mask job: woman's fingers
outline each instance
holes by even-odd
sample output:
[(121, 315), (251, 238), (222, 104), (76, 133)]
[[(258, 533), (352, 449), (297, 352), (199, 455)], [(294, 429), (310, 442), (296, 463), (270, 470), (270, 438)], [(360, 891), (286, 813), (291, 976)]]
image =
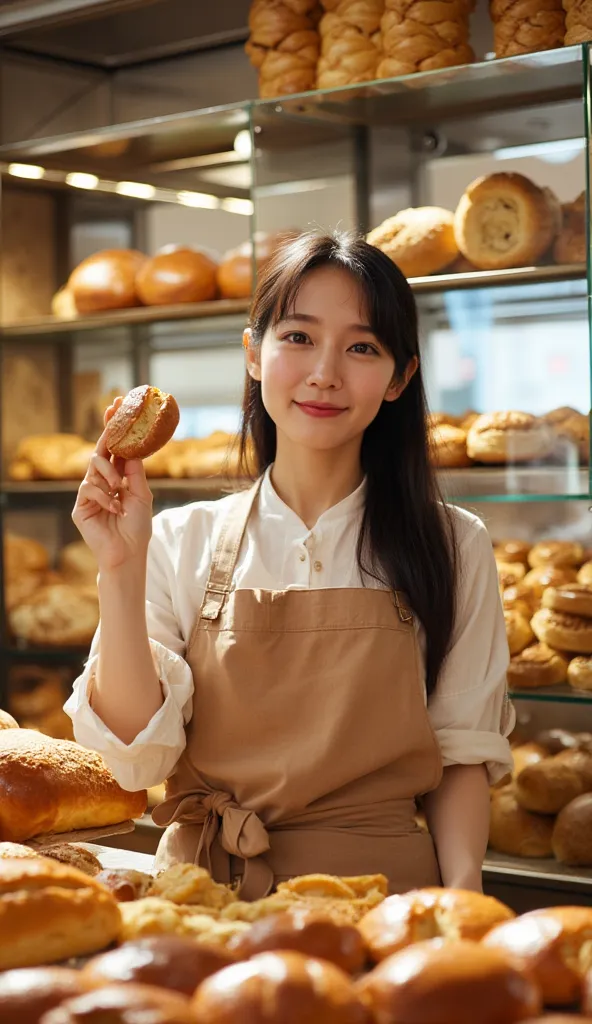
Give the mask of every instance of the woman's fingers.
[(105, 410), (104, 417), (104, 426), (106, 426), (115, 413), (119, 408), (123, 401), (123, 396), (117, 396), (113, 401), (111, 405)]
[(94, 502), (101, 508), (113, 514), (118, 515), (121, 513), (121, 502), (117, 499), (112, 497), (98, 486), (87, 479), (85, 479), (79, 488), (77, 500), (73, 515), (74, 518), (85, 502)]
[(123, 480), (115, 465), (106, 458), (95, 452), (91, 458), (87, 475), (88, 479), (107, 493), (116, 493), (122, 486)]
[[(106, 410), (104, 414), (104, 427), (106, 427), (108, 423), (120, 406), (123, 401), (123, 396), (118, 396), (110, 406)], [(105, 428), (97, 441), (95, 452), (103, 458), (110, 459), (110, 453), (105, 442)]]
[(152, 493), (148, 484), (143, 463), (141, 460), (129, 460), (125, 462), (125, 468), (124, 472), (128, 490), (130, 495), (144, 501), (152, 501)]

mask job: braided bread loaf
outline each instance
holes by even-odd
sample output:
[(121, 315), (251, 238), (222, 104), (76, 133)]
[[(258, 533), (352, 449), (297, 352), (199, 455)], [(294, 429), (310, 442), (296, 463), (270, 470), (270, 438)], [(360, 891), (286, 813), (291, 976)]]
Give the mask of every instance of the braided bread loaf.
[(320, 0), (325, 12), (320, 22), (321, 54), (318, 65), (317, 88), (331, 88), (376, 79), (380, 55), (380, 25), (384, 7), (384, 0)]
[(474, 54), (469, 42), (469, 17), (475, 5), (473, 0), (438, 0), (434, 3), (429, 0), (385, 0), (385, 11), (381, 23), (382, 45), (383, 55), (378, 67), (378, 77), (385, 78), (448, 67), (473, 62)]
[(494, 46), (496, 57), (508, 57), (530, 52), (551, 49), (563, 45), (565, 32), (565, 16), (561, 0), (490, 0), (490, 13), (494, 28)]
[(245, 48), (251, 62), (259, 70), (259, 92), (261, 99), (307, 91), (315, 87), (317, 62), (319, 54), (319, 37), (317, 26), (321, 11), (316, 0), (254, 0), (251, 6), (249, 21), (250, 36)]

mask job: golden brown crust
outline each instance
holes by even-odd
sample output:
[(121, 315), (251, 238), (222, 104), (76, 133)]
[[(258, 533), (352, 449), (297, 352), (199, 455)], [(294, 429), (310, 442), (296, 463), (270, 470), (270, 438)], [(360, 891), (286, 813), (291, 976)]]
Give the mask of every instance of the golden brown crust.
[(190, 996), (194, 993), (199, 984), (211, 975), (234, 962), (235, 957), (220, 949), (199, 946), (194, 940), (177, 936), (161, 936), (129, 942), (117, 949), (106, 952), (92, 959), (83, 969), (82, 976), (89, 986), (101, 986), (112, 983), (128, 983), (152, 985)]
[(553, 436), (549, 427), (536, 417), (520, 411), (514, 410), (484, 414), (476, 419), (468, 432), (467, 449), (469, 456), (476, 461), (495, 464), (528, 462), (548, 455), (552, 449)]
[(356, 974), (362, 970), (366, 957), (366, 953), (360, 930), (352, 925), (340, 925), (323, 916), (322, 912), (296, 907), (255, 922), (248, 932), (231, 940), (228, 949), (240, 960), (248, 959), (259, 953), (278, 950), (292, 950), (333, 963), (349, 974)]
[(545, 1004), (551, 1006), (569, 1005), (579, 998), (581, 983), (581, 974), (577, 967), (580, 950), (592, 940), (592, 908), (563, 906), (532, 911), (492, 931), (485, 939), (485, 947), (497, 949), (515, 957), (532, 976), (541, 989)]
[(99, 622), (98, 594), (95, 587), (90, 588), (61, 583), (44, 586), (25, 601), (10, 612), (9, 621), (13, 634), (30, 645), (51, 647), (58, 646), (87, 647), (91, 642)]
[(467, 1024), (471, 1022), (517, 1021), (537, 1014), (542, 1009), (538, 985), (516, 965), (508, 954), (476, 942), (452, 941), (444, 944), (424, 942), (402, 951), (385, 960), (359, 983), (358, 990), (380, 1021), (423, 1021), (434, 1020)]
[(549, 817), (528, 812), (518, 804), (512, 784), (492, 792), (489, 838), (489, 846), (496, 851), (512, 856), (524, 858), (544, 858), (552, 856), (551, 841), (554, 821)]
[(9, 676), (10, 706), (17, 718), (34, 717), (41, 716), (56, 710), (62, 708), (65, 698), (65, 688), (62, 670), (50, 669), (38, 666), (13, 666)]
[(378, 78), (393, 77), (469, 63), (476, 59), (469, 43), (469, 17), (475, 3), (460, 0), (432, 5), (412, 0), (386, 0), (381, 25), (383, 58), (378, 67)]
[(24, 966), (35, 966), (97, 951), (105, 947), (117, 936), (120, 926), (118, 906), (112, 896), (91, 878), (76, 869), (41, 857), (33, 859), (0, 860), (0, 970)]
[(508, 685), (510, 689), (535, 689), (541, 687), (563, 684), (567, 680), (568, 666), (568, 660), (542, 642), (527, 647), (519, 653), (511, 658), (507, 673)]
[(10, 859), (10, 860), (23, 858), (28, 859), (37, 858), (42, 855), (30, 847), (12, 842), (0, 842), (0, 860)]
[(418, 207), (400, 211), (371, 231), (367, 237), (367, 241), (383, 251), (399, 268), (407, 278), (426, 276), (444, 269), (458, 256), (458, 249), (454, 239), (454, 218), (451, 212), (438, 207)]
[(197, 904), (203, 907), (211, 907), (218, 910), (238, 900), (237, 893), (228, 886), (214, 881), (207, 870), (196, 865), (187, 863), (181, 863), (172, 866), (154, 879), (146, 895), (152, 897), (159, 897), (181, 905)]
[(410, 945), (432, 938), (461, 939), (479, 941), (493, 926), (514, 916), (513, 912), (495, 898), (460, 889), (425, 888), (389, 897), (365, 916), (358, 926), (372, 959), (379, 962)]
[(191, 1011), (189, 999), (179, 993), (171, 992), (152, 986), (136, 984), (119, 985), (115, 984), (88, 993), (66, 1001), (60, 1006), (46, 1014), (42, 1024), (89, 1024), (94, 1021), (109, 1024), (171, 1024), (196, 1024), (194, 1015)]
[(495, 559), (505, 563), (517, 563), (525, 565), (528, 564), (528, 555), (532, 545), (528, 542), (517, 539), (504, 539), (495, 543), (493, 549)]
[(555, 822), (552, 840), (553, 853), (558, 862), (574, 866), (592, 866), (592, 793), (587, 793), (575, 798), (561, 810)]
[(526, 576), (524, 580), (502, 590), (502, 602), (505, 610), (514, 610), (518, 612), (529, 622), (538, 604), (538, 601), (531, 586), (528, 586), (525, 582)]
[(592, 586), (582, 583), (563, 584), (558, 587), (548, 587), (543, 594), (542, 604), (544, 608), (592, 619)]
[(96, 876), (97, 881), (103, 885), (114, 895), (118, 902), (127, 902), (143, 898), (147, 893), (152, 883), (153, 879), (151, 875), (131, 869), (103, 869)]
[(512, 774), (515, 778), (528, 764), (537, 763), (545, 757), (549, 756), (548, 751), (540, 744), (534, 741), (530, 741), (512, 747), (512, 753), (513, 767)]
[(592, 621), (586, 618), (545, 608), (541, 608), (535, 613), (531, 622), (532, 629), (539, 640), (560, 651), (577, 654), (592, 654)]
[(528, 557), (528, 562), (533, 569), (543, 566), (553, 566), (563, 568), (577, 568), (582, 562), (584, 558), (584, 551), (582, 545), (576, 542), (562, 541), (549, 541), (541, 541), (533, 546)]
[(32, 539), (7, 532), (4, 536), (4, 573), (9, 580), (19, 577), (24, 573), (43, 573), (49, 568), (49, 554), (44, 545)]
[(562, 224), (560, 232), (554, 243), (553, 254), (556, 263), (560, 264), (579, 263), (586, 263), (586, 237), (585, 192), (579, 195), (576, 200), (570, 203), (562, 204), (561, 208), (562, 216)]
[(371, 1024), (371, 1015), (358, 998), (350, 978), (332, 964), (310, 958), (296, 952), (263, 952), (247, 962), (230, 966), (207, 980), (197, 990), (192, 1004), (197, 1019), (214, 1024), (243, 1024), (247, 1020), (255, 1024), (261, 1024), (270, 1019), (270, 1006), (278, 1019), (301, 1020), (313, 1024)]
[(579, 583), (588, 584), (588, 585), (592, 584), (592, 561), (586, 561), (581, 567), (578, 572), (577, 576), (577, 580)]
[[(179, 935), (189, 937), (201, 944), (218, 948), (226, 947), (234, 936), (248, 930), (250, 926), (246, 921), (239, 920), (223, 919), (220, 911), (195, 905), (183, 906), (159, 897), (146, 897), (130, 902), (119, 903), (122, 920), (120, 941), (128, 941), (140, 938), (162, 935)], [(231, 904), (229, 910), (239, 905)], [(253, 908), (253, 903), (245, 905)]]
[(0, 973), (0, 1020), (5, 1024), (38, 1024), (44, 1014), (67, 999), (72, 998), (87, 991), (90, 986), (84, 979), (80, 971), (63, 967), (36, 967), (12, 970)]
[(186, 247), (171, 246), (145, 261), (136, 276), (136, 289), (141, 302), (148, 306), (207, 301), (216, 298), (217, 292), (216, 274), (218, 265), (205, 253)]
[(575, 568), (555, 566), (548, 563), (531, 570), (524, 578), (522, 585), (530, 589), (536, 601), (540, 601), (545, 589), (550, 586), (559, 586), (568, 583), (572, 583), (576, 581), (577, 575)]
[(570, 685), (575, 689), (586, 691), (592, 691), (592, 657), (586, 656), (580, 656), (570, 660), (567, 672), (567, 679)]
[(573, 799), (592, 789), (592, 758), (589, 753), (576, 749), (567, 750), (524, 768), (515, 781), (515, 793), (520, 806), (535, 813), (556, 814)]
[(503, 562), (496, 559), (496, 565), (499, 585), (502, 592), (521, 583), (527, 573), (524, 564), (518, 562), (510, 563)]
[(15, 729), (19, 728), (19, 724), (8, 712), (3, 710), (0, 707), (0, 730), (11, 729)]
[(534, 639), (534, 635), (528, 621), (521, 616), (517, 611), (505, 610), (504, 617), (509, 649), (512, 656), (516, 655), (523, 651)]
[(28, 730), (4, 730), (0, 735), (0, 840), (21, 842), (41, 833), (56, 833), (113, 824), (141, 816), (146, 806), (146, 792), (130, 793), (120, 788), (100, 756), (72, 742), (55, 740)]
[(136, 275), (147, 258), (136, 250), (114, 249), (100, 251), (82, 261), (75, 269), (70, 276), (67, 287), (73, 298), (78, 313), (85, 314), (112, 309), (118, 309), (136, 306), (139, 302), (136, 287)]
[(443, 423), (430, 430), (430, 458), (433, 465), (440, 468), (464, 468), (472, 464), (467, 452), (467, 436), (465, 431), (450, 424)]
[(50, 859), (76, 868), (91, 877), (97, 877), (102, 869), (102, 865), (96, 856), (89, 850), (82, 846), (70, 843), (65, 843), (51, 846), (44, 851), (44, 856)]
[[(247, 298), (251, 296), (254, 290), (253, 271), (253, 246), (251, 242), (247, 242), (228, 252), (217, 269), (217, 284), (221, 297), (232, 299)], [(255, 249), (255, 261), (258, 274), (265, 267), (280, 244), (289, 239), (296, 238), (300, 232), (295, 229), (272, 233), (256, 232), (254, 237)]]
[(554, 426), (555, 433), (558, 439), (557, 447), (558, 455), (562, 454), (565, 461), (566, 448), (568, 456), (571, 449), (576, 449), (578, 459), (581, 464), (589, 463), (590, 443), (590, 416), (575, 413)]
[(152, 455), (170, 441), (179, 422), (180, 414), (177, 403), (174, 397), (148, 385), (143, 385), (131, 390), (109, 422), (105, 431), (105, 444), (111, 453), (126, 460), (145, 458)]
[(553, 205), (544, 191), (523, 175), (513, 172), (499, 172), (476, 179), (466, 189), (458, 205), (454, 222), (455, 235), (458, 248), (477, 268), (484, 270), (497, 270), (536, 264), (552, 243), (556, 227), (556, 215)]

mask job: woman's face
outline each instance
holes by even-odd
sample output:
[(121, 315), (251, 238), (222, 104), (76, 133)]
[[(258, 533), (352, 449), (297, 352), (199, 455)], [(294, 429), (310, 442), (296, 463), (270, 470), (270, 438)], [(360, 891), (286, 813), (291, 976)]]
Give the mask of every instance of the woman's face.
[(393, 357), (372, 332), (362, 293), (354, 277), (341, 268), (323, 267), (310, 272), (303, 281), (293, 307), (282, 321), (267, 330), (260, 349), (248, 347), (248, 368), (252, 376), (261, 381), (263, 402), (278, 431), (294, 443), (319, 450), (338, 448), (361, 440), (364, 431), (376, 416), (383, 401), (394, 401), (403, 390), (415, 367), (409, 368), (404, 381), (395, 381), (395, 365)]

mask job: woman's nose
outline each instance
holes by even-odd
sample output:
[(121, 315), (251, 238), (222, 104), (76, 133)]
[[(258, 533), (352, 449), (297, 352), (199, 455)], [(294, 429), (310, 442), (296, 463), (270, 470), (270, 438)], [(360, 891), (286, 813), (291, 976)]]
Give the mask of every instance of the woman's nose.
[(341, 383), (341, 378), (339, 366), (339, 361), (336, 355), (330, 352), (315, 353), (316, 358), (307, 378), (307, 384), (316, 386), (321, 390), (332, 388), (339, 387)]

